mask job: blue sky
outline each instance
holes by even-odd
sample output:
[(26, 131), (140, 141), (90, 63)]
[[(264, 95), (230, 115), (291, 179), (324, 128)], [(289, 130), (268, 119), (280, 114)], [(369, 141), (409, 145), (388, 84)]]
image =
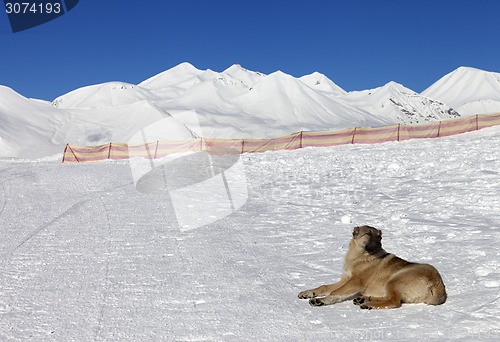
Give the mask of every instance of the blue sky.
[(247, 69), (268, 73), (280, 70), (297, 77), (317, 71), (321, 72), (347, 91), (374, 88), (393, 80), (419, 92), (458, 66), (469, 66), (500, 73), (500, 28), (498, 24), (500, 0), (414, 0), (276, 1), (205, 0), (201, 1), (129, 0), (80, 0), (79, 4), (65, 15), (51, 22), (23, 32), (11, 33), (6, 13), (0, 13), (0, 84), (8, 86), (25, 96), (49, 100), (79, 87), (109, 81), (137, 83), (183, 62), (189, 62), (198, 68), (221, 71), (237, 62)]

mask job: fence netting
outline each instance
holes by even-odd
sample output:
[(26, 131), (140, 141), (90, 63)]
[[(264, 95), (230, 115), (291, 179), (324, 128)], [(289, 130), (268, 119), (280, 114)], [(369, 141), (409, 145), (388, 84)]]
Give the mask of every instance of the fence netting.
[(281, 137), (269, 139), (215, 139), (201, 138), (185, 141), (160, 141), (150, 142), (140, 145), (133, 145), (112, 143), (96, 146), (79, 146), (67, 144), (64, 153), (62, 162), (88, 162), (106, 160), (119, 160), (140, 157), (150, 159), (158, 159), (176, 153), (206, 151), (216, 153), (251, 153), (282, 150), (291, 150), (308, 147), (324, 147), (349, 144), (370, 144), (394, 141), (403, 141), (411, 139), (444, 137), (473, 131), (492, 126), (500, 125), (500, 113), (485, 115), (478, 115), (457, 119), (414, 125), (406, 125), (398, 124), (389, 126), (373, 128), (352, 128), (328, 132), (311, 132), (303, 131)]

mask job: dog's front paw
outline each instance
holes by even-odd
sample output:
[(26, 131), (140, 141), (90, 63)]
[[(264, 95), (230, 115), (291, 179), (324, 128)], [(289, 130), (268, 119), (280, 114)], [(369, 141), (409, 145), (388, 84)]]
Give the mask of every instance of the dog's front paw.
[(301, 299), (315, 298), (316, 296), (315, 292), (311, 290), (307, 290), (299, 293), (298, 297)]
[(323, 298), (313, 298), (309, 300), (309, 304), (312, 306), (321, 306), (325, 305), (325, 304), (322, 299)]
[(358, 297), (353, 300), (353, 304), (358, 305), (356, 306), (360, 306), (365, 303), (365, 298), (363, 297)]
[(358, 306), (362, 309), (365, 309), (370, 310), (374, 308), (370, 305), (369, 304), (370, 297), (366, 298), (368, 297), (360, 296), (362, 297), (358, 297), (353, 300), (353, 303)]
[(373, 309), (373, 308), (370, 304), (370, 297), (366, 297), (362, 296), (361, 297), (357, 297), (352, 300), (353, 304), (359, 306), (360, 309), (369, 310)]

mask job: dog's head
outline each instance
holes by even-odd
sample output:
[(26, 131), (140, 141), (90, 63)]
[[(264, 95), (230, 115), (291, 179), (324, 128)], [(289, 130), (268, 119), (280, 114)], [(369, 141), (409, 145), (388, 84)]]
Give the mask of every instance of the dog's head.
[(382, 247), (381, 243), (382, 235), (382, 231), (370, 226), (365, 225), (363, 226), (355, 227), (353, 231), (353, 237), (352, 239), (353, 243), (362, 248), (370, 254), (378, 252)]

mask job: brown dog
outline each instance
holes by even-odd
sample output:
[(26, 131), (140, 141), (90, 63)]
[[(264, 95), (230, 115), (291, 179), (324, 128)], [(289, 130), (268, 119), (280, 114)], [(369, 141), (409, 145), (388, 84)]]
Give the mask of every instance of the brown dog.
[(423, 303), (433, 305), (438, 305), (444, 303), (447, 297), (444, 284), (440, 275), (434, 267), (428, 264), (411, 263), (385, 251), (381, 246), (382, 232), (375, 228), (368, 226), (354, 227), (352, 239), (345, 257), (343, 273), (340, 281), (334, 284), (321, 286), (317, 288), (301, 292), (298, 296), (302, 299), (311, 298), (309, 302), (312, 306), (319, 306), (333, 304), (348, 300), (353, 300), (354, 304), (358, 305), (363, 309), (372, 309), (395, 308), (399, 307), (404, 303)]

